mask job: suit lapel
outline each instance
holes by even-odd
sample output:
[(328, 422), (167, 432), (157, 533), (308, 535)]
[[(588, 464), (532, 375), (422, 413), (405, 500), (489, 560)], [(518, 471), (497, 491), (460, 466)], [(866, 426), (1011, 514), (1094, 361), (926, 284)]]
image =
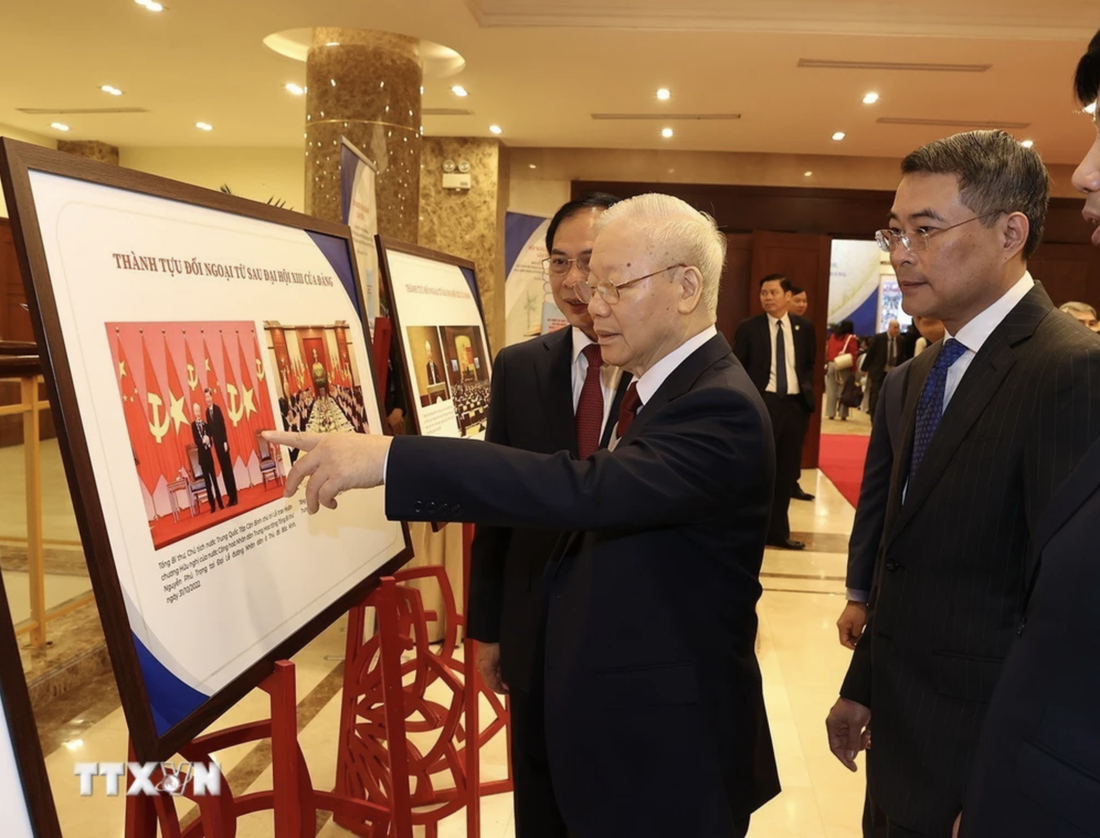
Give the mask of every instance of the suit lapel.
[[(904, 415), (905, 434), (892, 479), (890, 509), (897, 510), (896, 519), (887, 521), (888, 542), (892, 542), (925, 502), (939, 481), (961, 443), (982, 414), (1016, 362), (1013, 347), (1030, 337), (1052, 307), (1049, 298), (1038, 282), (994, 330), (975, 357), (957, 387), (934, 435), (917, 474), (910, 480), (909, 470), (916, 419), (916, 407), (932, 367), (942, 348), (942, 343), (922, 354), (915, 363)], [(902, 505), (901, 494), (907, 480), (909, 485)], [(925, 355), (932, 355), (927, 363), (921, 365)]]
[(618, 388), (615, 393), (600, 442), (600, 448), (606, 448), (610, 443), (611, 437), (618, 420), (618, 416), (622, 401), (633, 377), (631, 373), (625, 371), (621, 372)]
[(536, 357), (534, 373), (534, 379), (537, 383), (543, 411), (555, 449), (570, 451), (573, 456), (578, 456), (575, 421), (572, 402), (572, 333), (569, 327), (541, 338), (545, 351)]

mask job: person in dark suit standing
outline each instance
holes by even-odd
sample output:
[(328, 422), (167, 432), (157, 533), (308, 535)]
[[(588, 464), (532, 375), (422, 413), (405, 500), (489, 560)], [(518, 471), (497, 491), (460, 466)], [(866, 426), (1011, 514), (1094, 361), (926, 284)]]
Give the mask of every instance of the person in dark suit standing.
[(901, 337), (899, 321), (891, 320), (888, 325), (887, 331), (873, 336), (868, 347), (863, 368), (868, 375), (869, 393), (868, 411), (873, 421), (881, 387), (888, 372), (907, 360), (906, 349)]
[(1057, 312), (1045, 291), (1029, 275), (1026, 262), (1039, 244), (1048, 201), (1049, 176), (1038, 154), (1001, 131), (975, 131), (930, 143), (905, 158), (888, 228), (875, 239), (891, 255), (907, 312), (943, 320), (946, 335), (911, 363), (869, 618), (827, 725), (831, 750), (851, 770), (873, 727), (873, 747), (867, 764), (870, 794), (887, 819), (887, 835), (947, 838), (958, 820), (987, 706), (1018, 625), (1027, 579), (1027, 556), (1035, 525), (1055, 490), (1100, 433), (1100, 341)]
[(229, 501), (230, 508), (238, 503), (237, 490), (229, 447), (227, 432), (224, 416), (220, 407), (214, 404), (211, 388), (204, 388), (204, 395), (207, 406), (206, 413), (206, 419), (209, 435), (213, 443), (213, 449), (221, 469), (221, 474)]
[(442, 375), (438, 365), (433, 357), (433, 349), (430, 342), (425, 342), (425, 349), (427, 357), (426, 366), (427, 381), (429, 386), (439, 385), (443, 383)]
[[(1096, 560), (1096, 522), (1100, 512), (1100, 443), (1095, 443), (1068, 478), (1058, 487), (1034, 529), (1034, 550), (1027, 560), (1028, 592), (1014, 642), (990, 704), (962, 814), (962, 838), (1077, 838), (1100, 835), (1100, 667), (1096, 666), (1100, 635), (1096, 617), (1100, 567)], [(1100, 125), (1096, 124), (1095, 143), (1073, 176), (1073, 185), (1088, 197), (1082, 214), (1087, 221), (1100, 225)], [(1079, 63), (1075, 80), (1077, 97), (1083, 106), (1095, 102), (1100, 91), (1100, 35), (1098, 31)], [(1088, 422), (1083, 405), (1068, 405), (1079, 421)], [(1068, 318), (1063, 318), (1088, 338), (1088, 332)], [(1100, 232), (1093, 234), (1092, 243), (1100, 247)], [(1078, 360), (1087, 364), (1088, 354)]]
[[(619, 199), (595, 192), (561, 206), (551, 221), (545, 236), (549, 258), (544, 262), (554, 299), (571, 326), (503, 349), (494, 360), (486, 441), (547, 454), (565, 450), (582, 461), (607, 445), (630, 375), (602, 361), (589, 307), (581, 302), (575, 286), (587, 280), (597, 217)], [(470, 584), (467, 613), (467, 634), (477, 640), (477, 665), (486, 684), (496, 692), (509, 692), (512, 727), (511, 744), (516, 838), (564, 838), (568, 833), (555, 799), (547, 756), (543, 712), (543, 680), (540, 630), (543, 612), (539, 580), (561, 533), (557, 530), (479, 525), (471, 549)]]
[[(792, 284), (791, 289), (791, 302), (788, 310), (793, 315), (812, 321), (806, 314), (809, 304), (807, 292), (802, 288)], [(792, 499), (806, 501), (815, 501), (815, 495), (804, 491), (800, 484), (797, 479), (792, 494)]]
[(399, 519), (464, 521), (568, 530), (540, 581), (547, 606), (545, 633), (546, 735), (555, 793), (570, 834), (578, 838), (746, 835), (751, 813), (779, 791), (755, 653), (756, 606), (774, 469), (768, 416), (761, 397), (714, 325), (725, 240), (713, 220), (671, 196), (643, 195), (617, 204), (600, 216), (588, 283), (576, 286), (592, 314), (604, 361), (634, 373), (609, 447), (579, 461), (564, 450), (551, 455), (442, 438), (269, 434), (272, 441), (309, 450), (287, 479), (292, 494), (307, 475), (307, 507), (332, 506), (339, 491), (385, 483), (387, 516)]
[(804, 542), (791, 539), (788, 515), (789, 503), (801, 471), (801, 451), (810, 415), (816, 407), (813, 386), (816, 353), (816, 341), (812, 323), (788, 312), (792, 286), (787, 278), (773, 273), (760, 281), (760, 297), (764, 313), (743, 321), (735, 332), (733, 350), (763, 397), (771, 418), (776, 454), (776, 477), (772, 510), (767, 544), (793, 550), (804, 549)]
[(214, 463), (212, 451), (213, 444), (208, 426), (203, 417), (203, 412), (198, 403), (193, 403), (193, 409), (194, 421), (191, 425), (192, 436), (197, 453), (211, 511), (212, 514), (219, 508), (225, 509), (214, 469)]

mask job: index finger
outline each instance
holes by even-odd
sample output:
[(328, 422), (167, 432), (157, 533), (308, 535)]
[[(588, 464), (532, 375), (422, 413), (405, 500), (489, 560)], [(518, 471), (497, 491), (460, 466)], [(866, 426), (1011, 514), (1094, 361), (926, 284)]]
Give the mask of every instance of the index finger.
[(261, 433), (266, 442), (306, 451), (310, 451), (316, 446), (322, 435), (314, 433), (295, 432), (295, 433), (272, 431), (265, 431)]

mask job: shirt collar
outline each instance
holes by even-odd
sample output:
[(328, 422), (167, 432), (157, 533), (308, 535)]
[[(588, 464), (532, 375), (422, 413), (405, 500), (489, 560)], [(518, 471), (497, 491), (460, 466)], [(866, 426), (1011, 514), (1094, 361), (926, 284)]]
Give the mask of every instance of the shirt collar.
[(594, 343), (583, 331), (576, 327), (571, 327), (572, 337), (572, 361), (574, 365), (585, 348)]
[(789, 329), (791, 325), (789, 315), (789, 310), (780, 318), (776, 318), (769, 313), (767, 315), (770, 328), (774, 328), (774, 324), (779, 321), (783, 322), (785, 326)]
[(1032, 288), (1036, 284), (1028, 271), (1000, 298), (962, 327), (956, 336), (945, 331), (945, 340), (953, 338), (959, 341), (969, 350), (976, 354), (981, 348), (995, 329)]
[(636, 380), (637, 393), (641, 400), (642, 406), (646, 404), (668, 377), (688, 357), (711, 339), (717, 335), (717, 328), (713, 325), (689, 339), (655, 363), (645, 374)]

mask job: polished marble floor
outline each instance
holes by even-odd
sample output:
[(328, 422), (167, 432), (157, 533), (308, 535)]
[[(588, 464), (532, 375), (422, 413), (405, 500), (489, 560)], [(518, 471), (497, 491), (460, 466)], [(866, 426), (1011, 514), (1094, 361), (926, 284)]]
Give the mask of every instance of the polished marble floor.
[[(815, 502), (791, 502), (791, 529), (809, 541), (811, 549), (799, 553), (769, 550), (765, 556), (758, 647), (770, 719), (784, 793), (754, 816), (749, 838), (858, 838), (864, 775), (850, 775), (827, 751), (823, 720), (837, 693), (850, 654), (839, 645), (834, 623), (843, 605), (844, 550), (853, 515), (852, 508), (818, 471), (803, 473), (802, 487), (818, 496)], [(52, 704), (39, 720), (50, 778), (65, 835), (86, 838), (118, 838), (123, 829), (123, 799), (103, 796), (79, 797), (74, 762), (122, 761), (126, 754), (126, 726), (110, 674)], [(301, 741), (315, 787), (333, 787), (334, 760), (345, 631), (341, 620), (296, 656)], [(235, 793), (271, 787), (270, 754), (266, 746), (243, 746), (219, 754)], [(488, 838), (506, 838), (513, 835), (510, 795), (498, 795), (482, 801), (482, 834)], [(218, 728), (267, 716), (266, 696), (257, 690), (219, 721)], [(499, 737), (484, 751), (483, 778), (491, 779), (505, 775), (505, 745)], [(240, 821), (239, 838), (270, 838), (273, 830), (270, 814), (254, 814)], [(75, 535), (75, 528), (64, 519), (64, 504), (57, 497), (47, 498), (54, 533)], [(440, 838), (465, 835), (464, 814), (459, 812), (442, 824)], [(0, 515), (0, 534), (19, 535), (15, 515)], [(46, 494), (68, 496), (55, 470)], [(317, 834), (331, 836), (351, 835), (327, 820)]]

